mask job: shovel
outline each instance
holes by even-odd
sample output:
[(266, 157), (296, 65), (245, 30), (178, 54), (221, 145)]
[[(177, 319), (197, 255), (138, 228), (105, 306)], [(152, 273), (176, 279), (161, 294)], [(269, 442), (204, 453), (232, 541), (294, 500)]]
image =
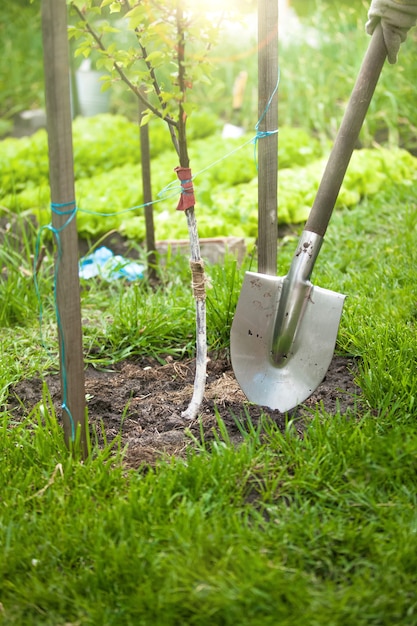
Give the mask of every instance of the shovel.
[(312, 285), (310, 278), (353, 151), (387, 54), (381, 27), (375, 29), (348, 104), (308, 219), (296, 249), (288, 274), (284, 278), (251, 272), (246, 272), (231, 329), (231, 359), (236, 379), (250, 402), (284, 412), (289, 411), (307, 399), (324, 379), (333, 356), (345, 295)]

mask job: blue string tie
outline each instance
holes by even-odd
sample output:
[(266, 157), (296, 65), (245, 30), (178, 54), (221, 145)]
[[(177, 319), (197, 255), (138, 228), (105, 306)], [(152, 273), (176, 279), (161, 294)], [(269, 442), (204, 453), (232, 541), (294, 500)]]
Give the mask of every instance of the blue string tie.
[(62, 323), (58, 307), (57, 298), (58, 273), (60, 261), (62, 257), (62, 248), (60, 234), (74, 218), (77, 212), (76, 202), (74, 201), (63, 203), (50, 203), (52, 213), (61, 216), (68, 216), (68, 218), (59, 228), (55, 227), (50, 223), (43, 226), (38, 230), (35, 247), (35, 252), (33, 264), (33, 272), (35, 289), (39, 304), (39, 317), (41, 332), (41, 343), (44, 345), (42, 338), (43, 309), (36, 269), (40, 251), (42, 236), (43, 232), (47, 230), (53, 234), (56, 244), (58, 253), (55, 265), (53, 290), (55, 311), (57, 320), (58, 334), (60, 345), (62, 386), (62, 399), (61, 408), (68, 415), (71, 431), (71, 440), (75, 442), (75, 423), (72, 415), (67, 403), (68, 398), (67, 381), (67, 372), (65, 364), (66, 354)]

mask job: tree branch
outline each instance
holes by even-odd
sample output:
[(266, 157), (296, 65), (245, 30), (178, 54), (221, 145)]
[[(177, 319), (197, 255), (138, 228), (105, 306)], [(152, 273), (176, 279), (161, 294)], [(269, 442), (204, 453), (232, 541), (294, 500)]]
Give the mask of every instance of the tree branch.
[[(148, 60), (147, 62), (147, 56), (148, 56), (146, 48), (142, 44), (140, 40), (140, 34), (138, 28), (136, 28), (135, 32), (141, 51), (143, 60), (146, 65), (151, 81), (154, 91), (160, 103), (162, 110), (166, 110), (167, 107), (166, 102), (164, 102), (161, 95), (161, 91), (155, 72), (154, 68)], [(174, 126), (168, 123), (171, 139), (178, 156), (180, 156), (180, 151), (178, 139), (175, 133)], [(168, 116), (162, 118), (166, 120)], [(177, 124), (174, 125), (177, 127)]]
[[(166, 121), (170, 128), (172, 127), (177, 128), (178, 124), (174, 119), (169, 116), (165, 116), (155, 107), (141, 94), (140, 89), (131, 82), (123, 70), (117, 62), (118, 61), (113, 60), (113, 66), (119, 75), (122, 81), (134, 92), (138, 99), (142, 101), (145, 106), (156, 116)], [(107, 48), (103, 43), (100, 36), (96, 33), (79, 8), (73, 2), (71, 5), (85, 25), (86, 30), (94, 40), (98, 46), (103, 52), (107, 53)]]
[(179, 149), (180, 165), (183, 167), (189, 167), (189, 160), (187, 147), (186, 128), (186, 114), (184, 110), (183, 103), (185, 99), (186, 87), (185, 47), (185, 43), (184, 20), (181, 2), (178, 2), (176, 14), (177, 26), (177, 54), (178, 76), (178, 84), (182, 99), (179, 103), (178, 133), (179, 139)]

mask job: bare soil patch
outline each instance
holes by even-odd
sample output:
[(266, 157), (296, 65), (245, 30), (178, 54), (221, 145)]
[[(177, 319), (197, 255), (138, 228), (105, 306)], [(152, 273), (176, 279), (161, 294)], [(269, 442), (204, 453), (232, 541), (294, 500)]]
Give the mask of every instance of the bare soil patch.
[[(200, 441), (202, 431), (206, 441), (211, 441), (218, 429), (218, 414), (223, 421), (231, 441), (236, 444), (243, 440), (237, 421), (244, 426), (249, 420), (256, 426), (264, 413), (283, 430), (289, 415), (301, 437), (306, 424), (317, 406), (323, 407), (329, 414), (346, 413), (356, 405), (360, 390), (354, 382), (355, 361), (335, 355), (324, 381), (304, 404), (286, 415), (276, 411), (250, 404), (239, 387), (227, 358), (213, 358), (209, 361), (206, 392), (199, 419), (190, 422), (181, 418), (181, 412), (186, 409), (192, 395), (195, 360), (169, 362), (164, 365), (149, 359), (120, 362), (109, 371), (100, 371), (89, 366), (85, 373), (85, 391), (88, 405), (90, 426), (97, 434), (99, 444), (103, 443), (102, 431), (109, 443), (120, 433), (122, 446), (126, 448), (125, 462), (128, 467), (136, 468), (143, 464), (153, 464), (160, 456), (171, 455), (182, 456), (193, 442), (190, 433)], [(11, 389), (8, 408), (16, 418), (23, 419), (42, 399), (42, 384), (46, 382), (58, 415), (60, 414), (61, 392), (59, 375), (51, 374), (42, 379), (38, 378), (21, 381)]]

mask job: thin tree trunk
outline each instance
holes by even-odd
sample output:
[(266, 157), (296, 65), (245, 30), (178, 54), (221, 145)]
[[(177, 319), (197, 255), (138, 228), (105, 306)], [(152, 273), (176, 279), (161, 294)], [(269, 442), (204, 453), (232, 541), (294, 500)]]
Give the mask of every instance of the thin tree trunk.
[[(183, 195), (182, 200), (186, 202), (185, 210), (190, 242), (190, 264), (192, 279), (193, 292), (196, 304), (196, 366), (193, 395), (188, 407), (182, 414), (185, 419), (196, 419), (204, 396), (207, 370), (207, 344), (205, 279), (204, 264), (201, 256), (198, 232), (194, 206), (187, 196), (187, 187), (192, 193), (192, 202), (194, 198), (192, 190), (191, 171), (189, 167), (189, 159), (187, 147), (186, 126), (186, 115), (181, 101), (179, 107), (178, 134), (180, 170), (185, 169), (187, 173), (181, 177), (180, 171), (177, 172), (183, 185)], [(185, 73), (185, 43), (183, 13), (181, 0), (178, 0), (177, 9), (178, 57), (178, 80), (180, 91), (185, 99), (186, 86)]]

